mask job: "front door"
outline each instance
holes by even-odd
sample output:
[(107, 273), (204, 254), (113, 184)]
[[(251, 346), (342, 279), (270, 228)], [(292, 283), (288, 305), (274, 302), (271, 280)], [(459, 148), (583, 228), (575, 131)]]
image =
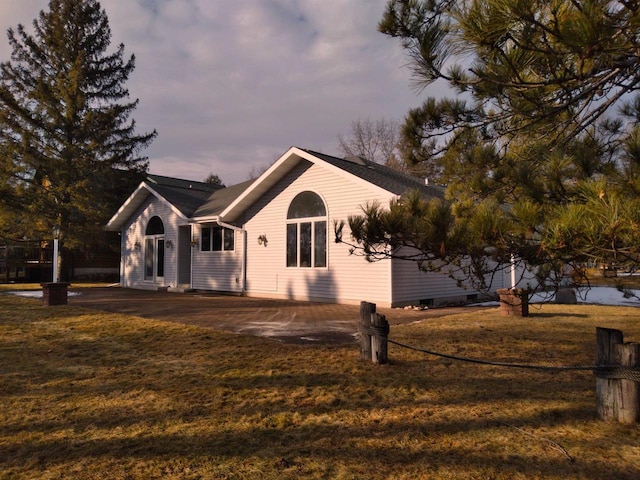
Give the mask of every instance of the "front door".
[(145, 281), (163, 284), (164, 280), (164, 261), (165, 245), (164, 236), (145, 237), (145, 258), (144, 277)]

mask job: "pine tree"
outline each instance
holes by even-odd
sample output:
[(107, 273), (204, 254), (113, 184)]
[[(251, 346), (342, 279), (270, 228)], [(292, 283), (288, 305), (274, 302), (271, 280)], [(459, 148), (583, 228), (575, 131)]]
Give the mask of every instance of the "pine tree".
[(433, 163), (445, 168), (445, 178), (448, 182), (459, 180), (454, 157), (444, 154), (469, 138), (468, 128), (479, 132), (481, 143), (494, 145), (499, 151), (505, 151), (513, 141), (522, 149), (524, 137), (536, 146), (529, 150), (535, 154), (566, 148), (567, 143), (596, 137), (599, 141), (610, 141), (611, 129), (620, 134), (621, 124), (601, 122), (609, 114), (640, 89), (640, 75), (637, 68), (640, 57), (637, 41), (640, 7), (637, 2), (598, 0), (529, 0), (390, 0), (379, 28), (383, 33), (399, 39), (408, 54), (416, 85), (421, 89), (437, 81), (448, 84), (456, 98), (428, 98), (421, 106), (410, 111), (405, 130), (407, 142), (413, 147), (413, 162)]
[(135, 67), (134, 55), (126, 59), (122, 43), (110, 54), (111, 33), (106, 13), (97, 0), (50, 0), (48, 11), (41, 11), (30, 33), (22, 24), (7, 32), (12, 51), (11, 58), (0, 65), (0, 206), (13, 217), (22, 219), (23, 232), (10, 232), (49, 239), (53, 225), (60, 227), (60, 237), (67, 247), (76, 247), (92, 240), (106, 222), (121, 197), (118, 187), (126, 180), (135, 182), (147, 169), (147, 159), (139, 154), (156, 137), (156, 132), (137, 134), (135, 121), (129, 118), (138, 104), (138, 100), (131, 101), (125, 84)]
[[(379, 28), (384, 33), (400, 40), (408, 55), (418, 89), (441, 82), (449, 85), (449, 97), (429, 98), (409, 112), (403, 132), (410, 162), (427, 164), (434, 170), (441, 169), (449, 200), (423, 203), (414, 198), (404, 198), (382, 210), (371, 211), (349, 222), (354, 239), (369, 257), (397, 254), (401, 245), (415, 248), (424, 268), (445, 264), (468, 269), (461, 274), (482, 283), (491, 269), (487, 259), (507, 264), (515, 257), (537, 271), (541, 281), (560, 281), (567, 271), (578, 272), (588, 262), (640, 263), (640, 253), (635, 240), (640, 229), (638, 213), (640, 158), (640, 101), (632, 98), (640, 89), (640, 52), (637, 41), (640, 31), (640, 6), (639, 2), (599, 0), (390, 0)], [(442, 225), (428, 212), (442, 212), (448, 220), (438, 242), (432, 242), (429, 235)]]

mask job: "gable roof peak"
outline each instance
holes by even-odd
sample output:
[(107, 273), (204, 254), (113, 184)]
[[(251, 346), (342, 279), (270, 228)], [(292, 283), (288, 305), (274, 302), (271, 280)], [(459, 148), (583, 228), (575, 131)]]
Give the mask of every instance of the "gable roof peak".
[(444, 190), (432, 184), (427, 184), (424, 179), (393, 169), (385, 165), (374, 162), (358, 157), (360, 159), (354, 161), (353, 157), (341, 158), (306, 149), (299, 149), (317, 158), (346, 172), (397, 195), (402, 195), (411, 190), (417, 189), (426, 196), (444, 198)]

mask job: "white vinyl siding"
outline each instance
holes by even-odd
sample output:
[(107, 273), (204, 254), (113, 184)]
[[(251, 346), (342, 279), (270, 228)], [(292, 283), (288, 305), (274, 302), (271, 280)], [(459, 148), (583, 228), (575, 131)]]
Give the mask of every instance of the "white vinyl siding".
[[(131, 288), (142, 287), (149, 282), (144, 281), (145, 230), (149, 221), (152, 217), (157, 216), (162, 220), (164, 227), (164, 242), (165, 246), (164, 265), (164, 280), (161, 286), (177, 286), (177, 266), (178, 226), (182, 219), (165, 203), (152, 196), (147, 200), (123, 227), (122, 234), (123, 238), (121, 256), (122, 286)], [(166, 245), (169, 240), (172, 247)]]
[[(470, 287), (466, 288), (459, 286), (455, 279), (450, 277), (446, 271), (428, 273), (420, 270), (416, 262), (397, 259), (392, 259), (393, 285), (392, 289), (393, 295), (392, 301), (393, 305), (417, 304), (423, 302), (432, 301), (434, 305), (463, 302), (470, 296), (477, 295), (481, 297), (482, 293)], [(494, 292), (505, 285), (503, 272), (498, 272), (492, 279), (488, 277), (487, 282), (491, 284), (488, 292)]]
[[(360, 256), (350, 254), (348, 245), (334, 243), (334, 220), (347, 220), (348, 216), (361, 212), (360, 208), (366, 201), (379, 200), (384, 206), (392, 196), (382, 197), (376, 189), (368, 189), (359, 182), (353, 182), (322, 167), (302, 160), (299, 165), (293, 169), (245, 213), (245, 226), (247, 233), (247, 293), (251, 295), (273, 296), (306, 300), (327, 300), (348, 303), (355, 303), (364, 300), (386, 305), (390, 304), (390, 261), (370, 263)], [(322, 197), (327, 209), (327, 245), (326, 268), (287, 268), (286, 230), (288, 209), (294, 197), (304, 191), (311, 191)], [(257, 241), (261, 235), (267, 236), (267, 245)], [(348, 241), (349, 231), (345, 227), (344, 238)]]
[(193, 250), (192, 271), (192, 288), (225, 292), (241, 292), (243, 279), (242, 258), (242, 234), (236, 231), (228, 230), (233, 237), (234, 250), (202, 251), (202, 229), (210, 229), (216, 225), (201, 225), (194, 227), (195, 235), (199, 240)]

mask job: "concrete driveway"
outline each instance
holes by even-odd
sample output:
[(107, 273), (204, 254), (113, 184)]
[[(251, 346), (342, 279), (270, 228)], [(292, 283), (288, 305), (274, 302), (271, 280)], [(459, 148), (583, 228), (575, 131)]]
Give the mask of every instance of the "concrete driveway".
[[(69, 297), (68, 304), (109, 312), (120, 313), (204, 327), (234, 333), (270, 337), (286, 342), (299, 343), (326, 343), (333, 344), (357, 342), (357, 326), (359, 318), (359, 306), (256, 298), (222, 295), (205, 292), (175, 293), (126, 289), (116, 287), (102, 288), (70, 289), (79, 294)], [(385, 315), (391, 326), (419, 321), (469, 311), (481, 307), (455, 307), (432, 309), (421, 311), (398, 309), (379, 308), (378, 312)]]

